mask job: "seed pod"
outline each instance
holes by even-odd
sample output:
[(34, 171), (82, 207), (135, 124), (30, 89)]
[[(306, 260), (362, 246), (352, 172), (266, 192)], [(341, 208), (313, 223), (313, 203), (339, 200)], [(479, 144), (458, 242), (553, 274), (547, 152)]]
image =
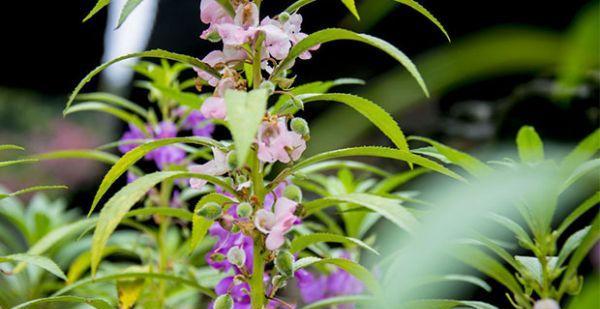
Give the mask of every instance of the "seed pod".
[(279, 14), (278, 18), (281, 23), (284, 23), (288, 21), (290, 17), (290, 14), (286, 12), (283, 12)]
[(294, 257), (289, 251), (285, 250), (280, 250), (275, 260), (275, 265), (277, 268), (280, 274), (286, 277), (292, 277), (294, 272), (293, 269)]
[(242, 267), (245, 263), (246, 259), (246, 255), (245, 252), (239, 247), (235, 246), (231, 248), (230, 248), (227, 254), (227, 259), (230, 263), (239, 267)]
[(237, 214), (240, 218), (249, 218), (253, 211), (253, 207), (247, 202), (243, 202), (238, 205), (236, 210)]
[(310, 130), (307, 121), (302, 118), (300, 118), (296, 117), (298, 118), (293, 118), (290, 123), (292, 130), (297, 133), (303, 136), (307, 136), (310, 134)]
[(228, 153), (227, 158), (227, 163), (230, 170), (235, 170), (237, 167), (237, 153), (234, 151), (232, 151)]
[(276, 87), (274, 83), (270, 81), (264, 81), (260, 84), (260, 88), (263, 89), (267, 90), (268, 94), (272, 94), (275, 90)]
[(298, 186), (294, 185), (288, 185), (284, 190), (283, 196), (289, 199), (298, 203), (302, 202), (302, 192), (300, 188)]
[(214, 303), (214, 309), (233, 309), (234, 305), (232, 297), (228, 294), (223, 294), (216, 298), (216, 299)]
[(279, 275), (275, 275), (272, 279), (271, 284), (272, 282), (273, 289), (280, 289), (286, 286), (287, 284), (287, 278), (283, 276)]
[(210, 220), (214, 220), (218, 219), (221, 215), (222, 213), (222, 209), (220, 205), (214, 202), (210, 202), (202, 206), (202, 207), (197, 213), (197, 214)]

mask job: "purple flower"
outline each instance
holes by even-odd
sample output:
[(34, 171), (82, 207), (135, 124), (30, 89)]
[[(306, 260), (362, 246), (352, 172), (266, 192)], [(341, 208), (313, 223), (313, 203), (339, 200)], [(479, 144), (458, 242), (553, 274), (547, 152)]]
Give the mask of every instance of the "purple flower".
[[(247, 283), (243, 282), (236, 282), (232, 276), (222, 279), (215, 288), (216, 295), (230, 294), (233, 300), (235, 309), (247, 309), (251, 308), (251, 301), (249, 293), (250, 287)], [(212, 303), (209, 308), (213, 308)]]
[(186, 130), (191, 130), (195, 136), (206, 137), (211, 137), (211, 136), (215, 129), (215, 125), (208, 120), (200, 111), (195, 110), (191, 111), (184, 121), (182, 128)]
[[(338, 296), (360, 294), (364, 289), (362, 282), (361, 282), (349, 273), (342, 269), (338, 268), (330, 274), (317, 276), (304, 269), (301, 269), (295, 272), (295, 276), (302, 298), (305, 303), (312, 303), (320, 300)], [(351, 304), (338, 305), (339, 309), (353, 309), (355, 305)]]
[(245, 236), (242, 232), (232, 233), (226, 230), (218, 223), (214, 223), (209, 230), (209, 234), (217, 239), (217, 241), (213, 248), (208, 252), (205, 258), (209, 265), (214, 268), (225, 272), (229, 270), (233, 267), (236, 272), (240, 271), (236, 267), (227, 261), (226, 256), (227, 252), (233, 247), (238, 247), (243, 250), (246, 254), (245, 268), (249, 271), (251, 271), (253, 266), (252, 256), (253, 252), (253, 241), (251, 237)]
[[(136, 126), (132, 124), (129, 124), (129, 130), (124, 133), (120, 140), (122, 142), (126, 142), (134, 140), (139, 140), (147, 138), (147, 136)], [(119, 146), (119, 151), (122, 153), (126, 153), (135, 148), (139, 145), (138, 144), (130, 143), (125, 143), (120, 145)]]

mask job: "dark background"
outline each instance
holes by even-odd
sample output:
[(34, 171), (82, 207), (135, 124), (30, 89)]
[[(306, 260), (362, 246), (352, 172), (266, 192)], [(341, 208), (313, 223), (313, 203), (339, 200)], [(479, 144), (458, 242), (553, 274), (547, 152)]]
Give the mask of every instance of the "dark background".
[[(59, 110), (65, 103), (67, 95), (82, 77), (99, 64), (102, 53), (106, 14), (106, 9), (87, 23), (80, 22), (95, 3), (90, 0), (73, 0), (69, 1), (3, 1), (0, 5), (1, 56), (0, 87), (30, 90), (40, 95), (56, 98), (48, 103), (57, 105)], [(414, 122), (432, 123), (431, 127), (402, 126), (407, 134), (422, 134), (445, 140), (450, 138), (460, 144), (481, 144), (490, 139), (511, 140), (521, 125), (534, 124), (545, 140), (574, 143), (598, 127), (597, 116), (589, 113), (598, 107), (598, 86), (594, 83), (592, 95), (577, 100), (567, 107), (556, 105), (543, 95), (533, 94), (522, 97), (508, 112), (507, 121), (503, 122), (489, 134), (469, 141), (469, 132), (450, 134), (442, 124), (455, 117), (462, 121), (471, 121), (468, 115), (452, 113), (453, 107), (467, 102), (467, 109), (481, 102), (498, 103), (538, 76), (532, 75), (508, 75), (471, 83), (429, 101), (437, 113), (412, 113)], [(567, 29), (576, 15), (589, 1), (582, 0), (560, 1), (523, 0), (449, 1), (420, 0), (444, 25), (453, 39), (457, 40), (484, 29), (501, 25), (520, 25), (562, 32)], [(310, 62), (299, 62), (295, 68), (301, 82), (332, 79), (340, 76), (361, 78), (367, 80), (396, 66), (395, 62), (368, 47), (343, 42), (322, 47)], [(157, 18), (148, 48), (161, 48), (202, 58), (208, 51), (218, 47), (197, 37), (205, 27), (199, 20), (199, 1), (161, 0)], [(390, 42), (412, 57), (436, 47), (449, 44), (437, 29), (429, 21), (410, 9), (400, 5), (367, 32)], [(342, 21), (349, 26), (346, 9), (337, 1), (323, 1), (303, 8), (304, 31), (308, 33), (327, 27), (339, 26)], [(494, 285), (494, 293), (477, 295), (476, 298), (496, 303), (505, 301), (502, 289)], [(98, 182), (96, 178), (76, 193), (76, 200), (88, 201)], [(265, 0), (266, 6), (275, 12), (285, 7), (291, 1)], [(144, 94), (134, 90), (132, 96), (139, 104), (144, 104)], [(4, 101), (0, 104), (12, 104), (9, 108), (17, 111), (21, 108), (18, 102)], [(308, 113), (307, 118), (317, 117), (324, 109), (313, 109)], [(98, 86), (96, 78), (85, 88), (90, 91)], [(114, 129), (117, 133), (124, 128), (117, 125)], [(0, 124), (0, 131), (8, 128)]]

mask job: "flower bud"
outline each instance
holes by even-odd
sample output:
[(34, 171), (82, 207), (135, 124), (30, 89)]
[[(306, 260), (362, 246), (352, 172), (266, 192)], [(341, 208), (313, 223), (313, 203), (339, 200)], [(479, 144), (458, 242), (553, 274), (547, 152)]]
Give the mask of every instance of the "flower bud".
[(207, 36), (207, 40), (213, 43), (217, 43), (221, 41), (221, 38), (217, 31), (213, 31)]
[(227, 163), (230, 170), (235, 170), (237, 167), (237, 153), (234, 151), (232, 151), (228, 153), (227, 158)]
[(286, 286), (287, 284), (287, 278), (283, 276), (279, 275), (275, 275), (272, 279), (271, 282), (273, 289), (280, 289)]
[(197, 214), (210, 220), (214, 220), (219, 218), (220, 217), (222, 213), (222, 209), (220, 205), (214, 202), (210, 202), (201, 207), (201, 208), (197, 213)]
[(233, 309), (234, 307), (234, 303), (232, 297), (228, 294), (223, 294), (216, 298), (215, 302), (214, 303), (214, 309)]
[(280, 88), (283, 89), (288, 89), (293, 85), (295, 81), (295, 77), (293, 78), (279, 78), (275, 80), (275, 81)]
[(231, 248), (230, 248), (227, 254), (227, 258), (228, 262), (238, 267), (242, 267), (245, 263), (246, 259), (246, 256), (245, 252), (239, 247), (235, 246)]
[(289, 185), (284, 189), (283, 196), (289, 199), (298, 203), (302, 202), (302, 192), (300, 188), (298, 186), (294, 185)]
[(284, 23), (288, 21), (290, 17), (290, 14), (286, 12), (283, 12), (279, 14), (278, 18), (281, 23)]
[(307, 136), (310, 134), (310, 130), (307, 121), (302, 118), (300, 118), (296, 117), (291, 120), (290, 124), (293, 131), (303, 136)]
[(270, 81), (263, 81), (260, 86), (261, 90), (262, 89), (268, 90), (267, 91), (269, 95), (273, 93), (275, 90), (275, 84), (274, 84)]
[(253, 211), (253, 207), (247, 202), (243, 202), (238, 205), (236, 210), (238, 217), (243, 218), (249, 218)]
[(275, 265), (278, 269), (279, 273), (286, 277), (292, 277), (294, 272), (293, 269), (294, 257), (289, 251), (285, 250), (280, 250), (275, 260)]
[(560, 305), (555, 300), (551, 299), (540, 299), (542, 300), (538, 300), (534, 305), (533, 309), (560, 309)]

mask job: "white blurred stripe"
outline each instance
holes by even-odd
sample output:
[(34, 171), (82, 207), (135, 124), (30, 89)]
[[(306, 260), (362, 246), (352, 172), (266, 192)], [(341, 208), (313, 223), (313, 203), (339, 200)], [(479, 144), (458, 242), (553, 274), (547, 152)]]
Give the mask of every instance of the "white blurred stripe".
[[(115, 30), (121, 11), (127, 0), (112, 0), (108, 8), (108, 18), (104, 38), (104, 50), (102, 61), (105, 62), (123, 55), (144, 50), (148, 43), (155, 20), (158, 3), (158, 0), (144, 0), (138, 6), (129, 16), (120, 28)], [(101, 83), (102, 87), (109, 91), (123, 92), (127, 90), (130, 84), (134, 74), (130, 66), (136, 63), (138, 59), (130, 59), (116, 64), (103, 71)]]

